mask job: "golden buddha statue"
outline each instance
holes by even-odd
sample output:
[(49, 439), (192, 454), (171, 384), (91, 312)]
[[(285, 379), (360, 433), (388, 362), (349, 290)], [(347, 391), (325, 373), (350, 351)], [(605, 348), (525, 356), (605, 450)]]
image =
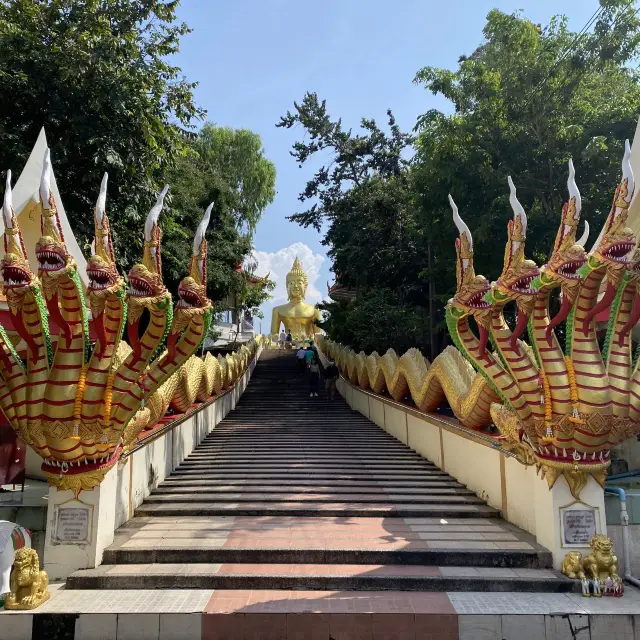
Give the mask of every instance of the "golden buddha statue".
[(320, 311), (313, 306), (304, 302), (308, 283), (307, 275), (303, 270), (299, 259), (297, 256), (292, 268), (286, 277), (286, 283), (289, 302), (274, 308), (272, 313), (271, 334), (277, 336), (283, 323), (286, 333), (291, 332), (292, 336), (297, 339), (313, 338), (318, 331), (315, 321), (323, 320)]

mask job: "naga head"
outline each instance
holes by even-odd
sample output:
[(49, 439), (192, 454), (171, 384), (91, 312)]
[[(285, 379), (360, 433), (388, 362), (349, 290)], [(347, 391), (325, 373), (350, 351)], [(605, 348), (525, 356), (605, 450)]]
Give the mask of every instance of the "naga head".
[(516, 189), (511, 177), (507, 177), (510, 190), (510, 202), (513, 212), (513, 218), (508, 225), (508, 240), (506, 245), (503, 270), (497, 281), (493, 283), (486, 299), (493, 304), (494, 308), (501, 308), (511, 301), (515, 301), (518, 311), (518, 318), (516, 326), (511, 338), (511, 347), (517, 350), (517, 340), (525, 330), (529, 318), (532, 312), (537, 291), (531, 286), (533, 281), (539, 276), (539, 270), (534, 261), (525, 258), (525, 247), (527, 224), (526, 214), (516, 195)]
[(40, 209), (41, 235), (36, 245), (35, 252), (39, 267), (39, 276), (43, 284), (45, 295), (49, 300), (56, 292), (58, 281), (63, 276), (72, 276), (76, 269), (76, 263), (68, 252), (65, 244), (63, 232), (54, 197), (50, 187), (51, 181), (51, 167), (50, 152), (47, 148), (44, 158), (40, 187)]
[(551, 331), (568, 317), (570, 311), (578, 295), (581, 279), (578, 271), (587, 262), (587, 257), (584, 247), (589, 235), (589, 226), (586, 220), (582, 237), (576, 239), (581, 212), (581, 196), (575, 180), (575, 170), (572, 160), (569, 160), (569, 176), (567, 182), (567, 186), (569, 193), (569, 200), (563, 206), (560, 225), (557, 233), (552, 254), (548, 262), (540, 268), (540, 277), (534, 282), (534, 286), (538, 291), (554, 289), (560, 287), (562, 294), (562, 302), (560, 310), (547, 326), (547, 338), (551, 340)]
[(3, 215), (5, 229), (4, 242), (5, 253), (0, 265), (3, 281), (3, 291), (9, 307), (14, 314), (18, 313), (18, 309), (25, 296), (36, 282), (36, 277), (29, 264), (21, 232), (12, 205), (11, 171), (8, 171), (4, 196)]
[(489, 289), (489, 283), (484, 276), (475, 274), (473, 263), (473, 239), (470, 231), (459, 215), (457, 206), (449, 194), (449, 200), (453, 213), (453, 219), (460, 235), (456, 240), (456, 251), (457, 257), (456, 266), (457, 286), (455, 296), (447, 302), (447, 309), (456, 320), (472, 315), (476, 320), (480, 334), (480, 355), (484, 355), (488, 338), (488, 331), (490, 327), (491, 310), (492, 304), (484, 299)]
[[(0, 269), (3, 280), (3, 292), (6, 298), (16, 332), (26, 343), (32, 362), (36, 361), (38, 357), (38, 347), (30, 331), (26, 328), (21, 310), (27, 293), (35, 293), (39, 283), (29, 264), (20, 228), (12, 206), (11, 171), (7, 171), (7, 176), (3, 207), (3, 216), (5, 229), (4, 240), (5, 253), (0, 265)], [(6, 368), (10, 371), (12, 367), (12, 363), (3, 357)]]
[(177, 341), (183, 330), (194, 317), (202, 315), (211, 310), (211, 303), (206, 294), (207, 274), (207, 249), (206, 232), (210, 219), (213, 202), (207, 208), (201, 222), (198, 227), (194, 238), (190, 270), (190, 274), (181, 281), (178, 288), (178, 300), (175, 310), (171, 329), (167, 338), (168, 359), (173, 362)]
[(635, 187), (635, 182), (630, 161), (631, 150), (628, 140), (625, 140), (625, 151), (622, 163), (622, 179), (615, 192), (611, 209), (600, 235), (589, 255), (586, 268), (589, 273), (605, 269), (606, 273), (607, 286), (604, 294), (598, 302), (585, 315), (582, 332), (587, 333), (592, 319), (599, 313), (609, 307), (615, 298), (616, 292), (630, 266), (631, 254), (635, 247), (636, 239), (633, 230), (626, 226), (628, 211), (633, 195)]
[(158, 225), (158, 220), (168, 188), (166, 184), (149, 213), (145, 223), (143, 257), (142, 262), (133, 266), (129, 272), (127, 296), (128, 308), (128, 332), (129, 342), (138, 358), (140, 353), (140, 342), (138, 334), (139, 322), (144, 309), (153, 310), (159, 306), (163, 307), (170, 304), (170, 295), (165, 286), (162, 279), (160, 248), (161, 231)]
[(103, 354), (108, 341), (105, 329), (104, 318), (105, 303), (110, 296), (122, 296), (125, 285), (124, 280), (117, 271), (108, 218), (106, 212), (106, 197), (108, 174), (105, 172), (101, 185), (100, 191), (94, 211), (94, 240), (92, 248), (92, 255), (87, 263), (87, 275), (89, 280), (88, 291), (89, 303), (92, 314), (92, 326), (98, 338), (100, 354)]

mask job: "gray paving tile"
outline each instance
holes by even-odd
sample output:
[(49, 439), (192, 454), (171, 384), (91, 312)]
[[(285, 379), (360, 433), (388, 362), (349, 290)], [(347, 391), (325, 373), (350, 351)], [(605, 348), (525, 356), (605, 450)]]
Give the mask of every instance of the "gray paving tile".
[(471, 567), (444, 566), (446, 567), (438, 567), (442, 575), (448, 577), (479, 577), (478, 569)]
[(32, 640), (32, 635), (33, 615), (25, 613), (0, 613), (0, 638), (5, 638), (13, 640)]
[(64, 590), (54, 599), (46, 603), (38, 609), (38, 613), (190, 613), (203, 611), (214, 590), (195, 589), (191, 590), (175, 589), (157, 590), (135, 589), (126, 589), (122, 590)]
[(610, 638), (617, 640), (634, 640), (634, 630), (633, 619), (631, 615), (590, 615), (589, 619), (591, 639)]
[(545, 640), (545, 620), (543, 615), (503, 615), (502, 618), (501, 640)]
[(190, 614), (160, 614), (159, 619), (159, 640), (199, 640), (202, 636), (202, 613), (192, 613)]
[(584, 613), (584, 609), (577, 604), (565, 594), (531, 593), (475, 592), (447, 592), (448, 597), (458, 614), (519, 614)]
[(545, 628), (546, 640), (591, 640), (588, 616), (584, 615), (545, 615)]
[(117, 614), (101, 614), (93, 613), (91, 614), (80, 614), (76, 621), (74, 640), (112, 640), (116, 638), (117, 630)]
[(118, 615), (117, 632), (117, 640), (158, 640), (159, 636), (159, 614), (155, 613), (152, 614), (148, 613), (138, 614), (124, 613)]
[(498, 615), (460, 615), (458, 619), (459, 631), (459, 640), (501, 640), (502, 636), (501, 617)]

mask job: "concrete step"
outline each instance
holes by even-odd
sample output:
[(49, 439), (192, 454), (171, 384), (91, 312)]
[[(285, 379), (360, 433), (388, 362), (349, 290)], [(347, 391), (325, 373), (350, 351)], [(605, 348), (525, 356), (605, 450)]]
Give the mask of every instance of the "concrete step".
[(440, 494), (436, 492), (430, 492), (426, 494), (411, 494), (378, 492), (374, 494), (360, 493), (304, 493), (286, 492), (282, 490), (270, 493), (249, 491), (221, 492), (204, 491), (187, 493), (171, 491), (166, 493), (153, 492), (145, 501), (146, 504), (155, 504), (205, 502), (262, 502), (320, 503), (335, 502), (352, 503), (421, 504), (451, 505), (454, 509), (460, 504), (485, 504), (474, 493), (468, 492)]
[(287, 494), (298, 493), (302, 495), (313, 494), (340, 496), (353, 494), (357, 489), (357, 494), (369, 494), (382, 499), (388, 494), (394, 495), (400, 493), (410, 495), (455, 495), (476, 496), (473, 492), (467, 489), (447, 486), (437, 487), (409, 487), (400, 489), (396, 487), (368, 486), (345, 487), (304, 485), (296, 485), (288, 486), (281, 484), (266, 485), (262, 483), (253, 485), (239, 484), (231, 484), (205, 483), (201, 482), (197, 483), (173, 485), (163, 484), (152, 492), (153, 495), (162, 494), (177, 495), (182, 494), (220, 494), (231, 493), (270, 494), (287, 492)]
[(249, 593), (246, 589), (285, 594), (300, 592), (362, 594), (411, 592), (411, 598), (439, 591), (491, 591), (564, 592), (575, 588), (573, 583), (551, 569), (551, 554), (526, 533), (500, 519), (500, 513), (440, 469), (348, 407), (342, 399), (307, 398), (306, 378), (297, 376), (294, 354), (266, 352), (239, 404), (185, 461), (135, 510), (135, 517), (117, 530), (114, 543), (105, 550), (103, 567), (72, 574), (66, 587), (80, 589), (203, 588), (231, 594)]
[(536, 592), (574, 592), (578, 584), (554, 570), (481, 567), (476, 568), (420, 565), (370, 564), (262, 564), (236, 563), (151, 564), (103, 565), (95, 569), (78, 571), (69, 578), (67, 587), (77, 589), (152, 589), (175, 588), (230, 589), (293, 589), (346, 591), (351, 590), (445, 591)]
[(500, 514), (497, 510), (483, 504), (467, 504), (451, 505), (450, 503), (442, 504), (372, 503), (356, 502), (310, 503), (283, 501), (266, 504), (262, 502), (247, 503), (236, 501), (230, 503), (220, 502), (168, 502), (164, 504), (145, 501), (134, 513), (138, 516), (214, 516), (231, 514), (246, 516), (307, 516), (372, 517), (390, 516), (403, 517), (417, 517), (426, 516), (446, 518), (483, 517), (492, 518)]
[(192, 540), (185, 540), (183, 545), (173, 542), (174, 546), (111, 548), (105, 550), (103, 560), (105, 564), (119, 565), (180, 563), (185, 564), (203, 563), (214, 564), (227, 563), (288, 564), (292, 565), (309, 564), (339, 565), (348, 564), (403, 565), (428, 565), (454, 567), (475, 567), (547, 569), (551, 566), (550, 554), (536, 550), (526, 551), (520, 550), (432, 548), (427, 550), (401, 549), (386, 550), (378, 549), (362, 549), (357, 546), (327, 549), (307, 548), (303, 545), (298, 548), (282, 548), (264, 546), (254, 547), (245, 546), (227, 547), (201, 544), (195, 547)]
[[(292, 490), (305, 491), (332, 490), (351, 490), (355, 488), (377, 490), (383, 489), (387, 490), (401, 488), (408, 491), (428, 491), (432, 489), (447, 488), (457, 488), (464, 489), (464, 485), (448, 479), (426, 481), (422, 480), (416, 481), (384, 481), (354, 480), (325, 480), (320, 483), (314, 480), (306, 482), (300, 481), (288, 487)], [(155, 490), (160, 490), (164, 488), (171, 489), (172, 487), (183, 488), (213, 487), (218, 488), (255, 487), (257, 491), (259, 487), (282, 486), (277, 482), (268, 482), (258, 479), (229, 479), (221, 475), (216, 478), (211, 478), (202, 476), (184, 477), (169, 477)]]

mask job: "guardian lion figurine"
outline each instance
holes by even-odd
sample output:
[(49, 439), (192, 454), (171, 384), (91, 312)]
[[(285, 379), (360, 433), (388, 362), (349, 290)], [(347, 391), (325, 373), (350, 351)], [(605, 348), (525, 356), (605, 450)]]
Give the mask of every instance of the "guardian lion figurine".
[(33, 548), (22, 548), (17, 551), (15, 557), (10, 579), (10, 593), (5, 602), (5, 610), (26, 610), (35, 609), (50, 598), (48, 587), (48, 576), (46, 572), (40, 570), (38, 554)]
[(562, 573), (568, 577), (574, 579), (578, 579), (582, 580), (585, 576), (582, 564), (582, 554), (576, 551), (568, 552), (563, 560), (561, 568)]
[(592, 579), (598, 579), (603, 586), (609, 576), (616, 583), (620, 582), (620, 578), (617, 574), (617, 557), (613, 554), (612, 543), (611, 539), (604, 535), (599, 534), (592, 536), (590, 541), (591, 553), (583, 559), (583, 565), (586, 575)]

